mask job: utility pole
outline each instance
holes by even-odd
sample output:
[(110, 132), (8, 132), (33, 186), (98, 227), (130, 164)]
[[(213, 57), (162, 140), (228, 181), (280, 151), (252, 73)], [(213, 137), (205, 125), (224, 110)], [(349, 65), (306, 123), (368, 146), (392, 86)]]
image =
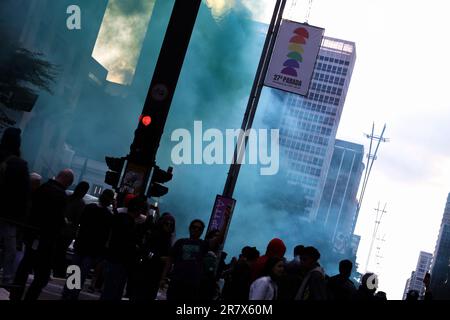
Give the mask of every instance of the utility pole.
[[(384, 126), (380, 135), (378, 136), (374, 134), (375, 125), (373, 124), (371, 134), (365, 134), (366, 137), (370, 139), (369, 150), (367, 155), (367, 159), (365, 167), (365, 173), (359, 199), (358, 201), (356, 218), (355, 222), (358, 217), (363, 200), (368, 182), (373, 165), (374, 162), (377, 158), (377, 153), (381, 142), (389, 142), (389, 138), (384, 138), (384, 134), (386, 127), (386, 123)], [(374, 153), (372, 153), (372, 147), (375, 140), (377, 143)]]
[(259, 100), (268, 66), (282, 18), (286, 0), (277, 0), (262, 52), (257, 70), (245, 112), (241, 127), (242, 130), (235, 147), (233, 161), (230, 167), (222, 195), (225, 197), (232, 198), (240, 169), (242, 160), (245, 154), (248, 138), (245, 134), (252, 126)]
[(386, 209), (387, 203), (385, 204), (383, 209), (381, 211), (380, 208), (380, 203), (378, 203), (378, 207), (374, 209), (376, 211), (376, 215), (374, 229), (370, 247), (369, 250), (368, 257), (366, 263), (365, 270), (367, 273), (371, 256), (373, 245), (375, 241), (380, 224), (384, 214), (384, 213), (388, 212), (384, 209)]
[(375, 248), (377, 249), (375, 257), (376, 257), (376, 272), (378, 273), (380, 268), (381, 262), (381, 261), (384, 257), (381, 253), (381, 251), (383, 243), (383, 242), (387, 241), (385, 239), (385, 233), (382, 238), (378, 237), (376, 240), (378, 241), (378, 246)]
[(232, 198), (239, 173), (243, 157), (244, 157), (248, 140), (247, 132), (252, 126), (262, 89), (264, 84), (264, 80), (273, 50), (287, 0), (277, 0), (274, 9), (273, 13), (256, 73), (241, 126), (241, 131), (234, 151), (233, 160), (228, 172), (227, 178), (222, 195), (217, 195), (209, 222), (207, 232), (214, 230), (219, 230), (224, 233), (223, 240), (218, 251), (218, 258), (224, 246), (234, 207), (236, 201)]

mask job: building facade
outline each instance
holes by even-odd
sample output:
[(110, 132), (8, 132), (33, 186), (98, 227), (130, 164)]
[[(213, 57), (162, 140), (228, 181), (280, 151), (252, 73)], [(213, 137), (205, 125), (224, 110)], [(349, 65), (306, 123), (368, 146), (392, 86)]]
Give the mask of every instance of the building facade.
[(437, 299), (450, 299), (450, 193), (447, 198), (438, 238), (435, 249), (434, 256), (431, 268), (431, 289), (433, 293), (433, 297)]
[[(71, 118), (76, 112), (84, 90), (89, 86), (95, 86), (100, 92), (106, 83), (107, 70), (91, 57), (108, 0), (94, 1), (81, 0), (75, 1), (62, 0), (57, 2), (46, 0), (29, 0), (24, 8), (24, 19), (19, 39), (22, 46), (32, 51), (42, 53), (44, 58), (58, 67), (58, 73), (51, 94), (42, 91), (31, 113), (24, 113), (18, 125), (24, 130), (24, 155), (29, 163), (31, 170), (38, 172), (45, 178), (52, 177), (64, 164), (61, 156), (65, 151), (64, 146), (66, 142), (68, 133), (73, 125)], [(69, 16), (66, 11), (70, 5), (78, 5), (81, 9), (81, 30), (69, 30), (65, 22)]]
[(314, 221), (317, 215), (322, 191), (324, 187), (334, 148), (337, 131), (356, 58), (356, 50), (353, 42), (328, 37), (324, 37), (317, 59), (309, 92), (307, 97), (291, 94), (283, 94), (283, 111), (281, 116), (280, 133), (280, 149), (288, 163), (287, 175), (289, 184), (298, 187), (298, 193), (304, 204), (302, 210), (297, 213), (300, 219), (305, 219), (309, 221)]
[(425, 292), (425, 287), (423, 281), (424, 277), (429, 271), (431, 266), (433, 255), (429, 253), (421, 251), (418, 260), (415, 271), (413, 271), (410, 278), (408, 279), (404, 294), (404, 299), (406, 299), (406, 294), (411, 290), (416, 290), (419, 294), (419, 299), (423, 299)]
[(335, 245), (335, 250), (344, 253), (351, 245), (354, 228), (356, 221), (356, 200), (364, 166), (362, 162), (364, 154), (364, 146), (346, 141), (340, 140), (336, 140), (332, 157), (319, 205), (316, 221), (324, 225), (325, 229), (331, 240)]

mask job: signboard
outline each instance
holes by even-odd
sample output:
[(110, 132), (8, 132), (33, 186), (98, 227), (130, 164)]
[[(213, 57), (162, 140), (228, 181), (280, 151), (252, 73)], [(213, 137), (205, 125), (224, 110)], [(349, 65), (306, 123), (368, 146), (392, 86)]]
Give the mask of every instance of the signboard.
[(279, 30), (266, 75), (264, 83), (267, 86), (279, 89), (301, 95), (307, 95), (317, 57), (321, 44), (325, 29), (287, 20), (283, 20)]
[(120, 188), (121, 193), (138, 195), (139, 194), (143, 194), (145, 190), (144, 191), (145, 186), (144, 184), (146, 176), (148, 172), (148, 168), (143, 166), (138, 165), (128, 162), (125, 171)]
[[(225, 238), (231, 219), (234, 208), (236, 201), (235, 199), (229, 198), (219, 195), (217, 195), (215, 201), (215, 202), (209, 223), (208, 227), (207, 232), (208, 233), (213, 230), (217, 230), (221, 231), (225, 230)], [(229, 210), (229, 214), (227, 214), (226, 210)]]

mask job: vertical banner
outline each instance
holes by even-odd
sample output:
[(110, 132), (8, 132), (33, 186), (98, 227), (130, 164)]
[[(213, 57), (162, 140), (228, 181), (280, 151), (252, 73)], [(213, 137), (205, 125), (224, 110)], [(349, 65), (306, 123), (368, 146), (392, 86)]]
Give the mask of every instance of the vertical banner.
[(287, 20), (283, 20), (278, 33), (270, 62), (266, 74), (264, 85), (301, 95), (307, 95), (309, 87), (312, 77), (317, 57), (321, 44), (325, 29)]
[[(235, 199), (229, 198), (219, 195), (217, 195), (215, 201), (208, 227), (207, 232), (208, 233), (213, 230), (225, 231), (225, 237), (226, 239), (227, 231), (229, 226), (236, 201)], [(229, 211), (227, 214), (227, 209)]]

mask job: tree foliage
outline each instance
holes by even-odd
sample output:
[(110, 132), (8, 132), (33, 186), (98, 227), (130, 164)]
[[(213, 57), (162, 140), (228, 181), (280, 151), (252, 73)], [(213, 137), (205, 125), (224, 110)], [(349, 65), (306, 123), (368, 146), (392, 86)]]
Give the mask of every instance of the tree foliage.
[[(1, 106), (20, 111), (29, 111), (32, 107), (40, 89), (51, 94), (53, 85), (59, 72), (58, 67), (47, 60), (42, 53), (34, 52), (22, 47), (9, 33), (9, 30), (5, 23), (0, 22), (0, 39), (2, 39), (2, 44), (0, 47), (0, 102)], [(0, 115), (0, 126), (9, 126), (15, 123), (2, 109)]]

